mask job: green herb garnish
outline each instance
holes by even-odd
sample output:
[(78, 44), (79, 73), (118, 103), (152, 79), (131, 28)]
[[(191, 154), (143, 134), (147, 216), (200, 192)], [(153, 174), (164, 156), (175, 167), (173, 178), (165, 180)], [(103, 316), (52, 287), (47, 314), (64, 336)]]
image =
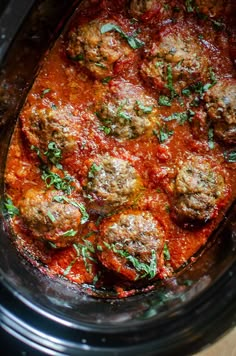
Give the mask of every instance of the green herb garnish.
[(158, 100), (159, 105), (164, 106), (172, 107), (171, 106), (171, 99), (169, 97), (165, 96), (160, 96)]
[(41, 92), (40, 97), (42, 98), (47, 94), (52, 91), (50, 90), (52, 89), (48, 88), (46, 89), (45, 89)]
[(82, 224), (86, 223), (89, 219), (89, 215), (86, 210), (85, 206), (81, 203), (78, 203), (75, 201), (66, 197), (67, 196), (54, 196), (52, 200), (61, 203), (66, 202), (78, 208), (79, 208), (80, 211), (82, 215), (81, 221), (81, 225)]
[(171, 258), (169, 250), (167, 243), (165, 243), (164, 246), (163, 251), (164, 259), (167, 261), (169, 261)]
[(163, 118), (163, 120), (167, 122), (170, 121), (176, 120), (180, 125), (182, 125), (187, 121), (191, 121), (193, 116), (195, 115), (195, 112), (191, 110), (190, 110), (186, 112), (176, 113), (174, 113), (167, 117)]
[(82, 257), (83, 261), (84, 261), (85, 267), (88, 273), (91, 273), (92, 266), (91, 262), (97, 263), (97, 260), (92, 256), (95, 252), (95, 250), (93, 244), (89, 241), (85, 241), (85, 244), (79, 244), (81, 243), (73, 244), (73, 246), (75, 249), (77, 254), (77, 258), (80, 257)]
[(69, 230), (63, 233), (63, 236), (66, 237), (74, 237), (77, 233), (78, 232), (72, 229), (70, 230)]
[(50, 170), (47, 166), (43, 166), (42, 169), (42, 173), (41, 177), (42, 179), (45, 183), (47, 188), (51, 188), (53, 185), (57, 190), (61, 190), (68, 194), (72, 194), (71, 193), (74, 188), (75, 187), (71, 186), (71, 182), (74, 181), (74, 178), (70, 176), (67, 172), (64, 172), (64, 177), (59, 176), (58, 174), (51, 171)]
[(113, 78), (109, 76), (107, 77), (106, 77), (102, 79), (102, 83), (105, 84), (109, 83), (112, 79)]
[(102, 63), (97, 62), (94, 64), (98, 67), (102, 68), (103, 69), (107, 69), (107, 67)]
[(164, 143), (166, 141), (172, 136), (174, 132), (170, 130), (169, 130), (167, 126), (164, 126), (160, 127), (159, 131), (155, 130), (153, 130), (154, 135), (157, 136), (158, 139), (160, 143)]
[(123, 257), (129, 262), (130, 262), (137, 272), (141, 272), (142, 273), (140, 277), (140, 278), (144, 278), (147, 277), (150, 279), (154, 278), (157, 272), (157, 259), (156, 254), (154, 250), (151, 251), (151, 257), (150, 264), (148, 264), (141, 262), (135, 257), (131, 255), (126, 251), (121, 249), (117, 249), (115, 245), (116, 244), (111, 244), (111, 245), (104, 241), (105, 242), (103, 242), (106, 247), (111, 250), (116, 254), (118, 254)]
[(96, 173), (100, 171), (102, 168), (102, 166), (100, 165), (95, 164), (97, 163), (93, 163), (90, 168), (89, 172), (88, 173), (88, 177), (91, 178), (95, 178)]
[(103, 25), (100, 30), (101, 34), (103, 34), (111, 31), (115, 31), (119, 33), (128, 43), (131, 48), (136, 49), (141, 48), (145, 43), (133, 35), (129, 35), (124, 32), (119, 26), (111, 23), (106, 23), (108, 24)]
[(7, 197), (4, 202), (3, 205), (3, 212), (11, 217), (13, 217), (17, 215), (19, 215), (19, 209), (16, 207), (14, 205), (12, 201), (9, 197)]
[(138, 107), (138, 109), (144, 113), (144, 114), (148, 114), (152, 112), (153, 108), (153, 106), (146, 106), (144, 105), (139, 101), (137, 99), (136, 103)]
[(172, 67), (169, 63), (167, 66), (167, 84), (166, 86), (170, 91), (172, 99), (176, 94), (173, 84), (173, 82)]
[(62, 157), (61, 150), (62, 149), (59, 149), (55, 142), (51, 142), (48, 144), (48, 148), (46, 152), (44, 152), (44, 154), (52, 164), (54, 164), (57, 168), (62, 169), (62, 167), (59, 163)]
[(228, 152), (224, 152), (224, 157), (226, 162), (232, 163), (236, 163), (236, 150), (235, 150)]
[(47, 215), (53, 224), (55, 222), (56, 220), (56, 219), (52, 213), (50, 212), (52, 211), (48, 211), (47, 214)]
[(68, 57), (72, 60), (75, 61), (79, 61), (84, 60), (84, 55), (81, 53), (73, 57)]
[(101, 126), (100, 125), (99, 130), (104, 131), (105, 134), (108, 135), (111, 133), (111, 128), (110, 128), (106, 126)]

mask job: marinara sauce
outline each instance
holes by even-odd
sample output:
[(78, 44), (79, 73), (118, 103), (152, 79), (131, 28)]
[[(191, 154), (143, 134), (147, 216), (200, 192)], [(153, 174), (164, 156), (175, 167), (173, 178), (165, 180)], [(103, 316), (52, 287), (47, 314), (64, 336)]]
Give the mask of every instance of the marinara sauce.
[(43, 59), (39, 71), (21, 112), (9, 149), (5, 176), (6, 190), (6, 207), (11, 217), (11, 226), (14, 232), (16, 248), (37, 267), (49, 275), (59, 275), (75, 283), (115, 292), (119, 298), (153, 287), (155, 281), (171, 277), (196, 254), (219, 224), (235, 196), (235, 164), (236, 120), (235, 116), (236, 98), (233, 39), (232, 18), (233, 6), (230, 1), (136, 1), (90, 1), (82, 2), (66, 29)]

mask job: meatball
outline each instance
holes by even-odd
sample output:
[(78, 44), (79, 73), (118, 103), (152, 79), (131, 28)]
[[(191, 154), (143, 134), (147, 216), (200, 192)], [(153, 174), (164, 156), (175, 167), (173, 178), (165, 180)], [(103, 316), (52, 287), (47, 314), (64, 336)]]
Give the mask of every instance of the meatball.
[(208, 116), (212, 121), (214, 128), (214, 132), (216, 137), (221, 140), (227, 144), (236, 144), (236, 79), (229, 79), (227, 80), (221, 80), (206, 93), (204, 97), (205, 103), (206, 108)]
[(183, 88), (206, 77), (207, 73), (208, 62), (206, 57), (203, 53), (197, 37), (188, 30), (180, 29), (177, 25), (170, 30), (168, 29), (161, 32), (160, 35), (159, 41), (155, 42), (147, 53), (147, 55), (141, 66), (140, 72), (143, 79), (152, 86), (168, 96), (170, 93), (173, 97), (177, 92), (179, 94)]
[(130, 5), (130, 14), (135, 18), (139, 18), (144, 21), (147, 21), (153, 18), (157, 21), (161, 21), (165, 19), (170, 18), (172, 15), (172, 8), (174, 1), (160, 0), (131, 0)]
[(109, 134), (113, 135), (120, 139), (128, 139), (135, 138), (146, 133), (152, 133), (152, 129), (156, 119), (156, 111), (154, 107), (155, 102), (156, 101), (146, 95), (144, 90), (138, 86), (135, 86), (129, 83), (122, 81), (113, 81), (110, 86), (110, 90), (103, 102), (97, 109), (97, 115), (105, 127), (107, 127)]
[(163, 242), (164, 232), (162, 227), (158, 221), (154, 219), (154, 218), (150, 212), (131, 211), (119, 214), (103, 222), (100, 227), (100, 235), (97, 244), (97, 249), (98, 257), (102, 264), (108, 269), (116, 272), (121, 276), (129, 280), (134, 281), (144, 278), (152, 279), (158, 274), (158, 267), (160, 267), (160, 257), (163, 247)]
[(49, 142), (54, 142), (58, 149), (65, 151), (72, 151), (76, 146), (76, 135), (77, 135), (75, 123), (75, 118), (72, 114), (69, 107), (62, 108), (58, 109), (46, 108), (39, 109), (35, 106), (25, 109), (21, 116), (23, 131), (27, 138), (30, 144), (38, 148), (43, 152), (47, 151)]
[(78, 208), (73, 200), (74, 205), (63, 199), (63, 196), (57, 191), (47, 191), (31, 188), (23, 196), (19, 203), (19, 208), (22, 219), (24, 223), (30, 231), (33, 238), (43, 240), (52, 243), (54, 247), (60, 248), (65, 247), (73, 243), (77, 238), (81, 228), (81, 213), (78, 204)]
[(100, 211), (108, 211), (125, 204), (131, 201), (138, 193), (141, 186), (141, 179), (133, 166), (128, 161), (109, 156), (107, 153), (103, 156), (99, 156), (97, 160), (91, 164), (88, 174), (87, 191), (89, 195), (91, 202), (90, 202), (93, 209)]
[(198, 157), (190, 160), (179, 169), (176, 179), (175, 186), (175, 194), (174, 203), (172, 207), (172, 210), (176, 219), (180, 222), (184, 223), (189, 222), (193, 223), (198, 222), (205, 222), (212, 218), (217, 209), (217, 205), (224, 196), (225, 194), (225, 186), (224, 179), (210, 164), (200, 157)]
[(79, 62), (82, 66), (87, 68), (94, 77), (100, 79), (113, 75), (113, 68), (116, 62), (123, 57), (127, 56), (132, 51), (123, 37), (117, 31), (110, 31), (103, 34), (101, 32), (101, 27), (107, 23), (104, 21), (98, 20), (94, 20), (70, 31), (69, 35), (67, 51), (68, 56), (73, 60)]

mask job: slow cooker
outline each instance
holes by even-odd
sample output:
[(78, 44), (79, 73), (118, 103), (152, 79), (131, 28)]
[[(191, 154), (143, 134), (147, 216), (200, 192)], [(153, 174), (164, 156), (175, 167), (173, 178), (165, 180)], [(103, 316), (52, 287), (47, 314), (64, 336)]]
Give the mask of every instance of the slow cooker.
[[(120, 300), (90, 297), (83, 289), (58, 278), (50, 278), (42, 274), (19, 255), (13, 246), (7, 222), (2, 215), (0, 231), (0, 298), (1, 348), (5, 354), (34, 355), (48, 354), (53, 355), (165, 355), (190, 355), (210, 344), (234, 326), (236, 319), (236, 234), (235, 205), (232, 205), (218, 228), (211, 237), (206, 246), (196, 255), (196, 262), (187, 266), (172, 278), (160, 283), (154, 291)], [(3, 176), (7, 150), (18, 114), (39, 67), (40, 60), (58, 35), (78, 4), (79, 0), (23, 0), (1, 1), (0, 8), (0, 60), (1, 64), (0, 81), (0, 193), (2, 198), (4, 193)]]

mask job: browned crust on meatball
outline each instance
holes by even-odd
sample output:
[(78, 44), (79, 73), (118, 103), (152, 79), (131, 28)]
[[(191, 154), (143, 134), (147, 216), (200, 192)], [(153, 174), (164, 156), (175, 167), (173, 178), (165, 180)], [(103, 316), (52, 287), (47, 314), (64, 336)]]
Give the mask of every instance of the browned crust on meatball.
[[(128, 56), (131, 51), (131, 49), (126, 42), (120, 35), (120, 34), (114, 31), (107, 32), (103, 34), (101, 32), (101, 27), (107, 23), (107, 20), (98, 19), (77, 27), (69, 32), (68, 39), (67, 54), (73, 61), (77, 61), (80, 65), (87, 68), (90, 73), (96, 78), (101, 79), (113, 75), (113, 69), (116, 62), (122, 58)], [(111, 22), (117, 25), (115, 21)]]
[(205, 106), (209, 119), (213, 122), (215, 136), (222, 141), (227, 144), (236, 144), (236, 79), (226, 79), (225, 80), (221, 80), (215, 85), (206, 93), (204, 97), (205, 102)]
[(20, 201), (19, 204), (20, 215), (25, 225), (30, 231), (32, 238), (39, 239), (53, 243), (54, 246), (59, 248), (71, 245), (78, 237), (78, 235), (81, 230), (81, 213), (79, 208), (65, 201), (59, 202), (55, 201), (55, 197), (62, 197), (61, 193), (57, 191), (47, 191), (31, 188), (24, 195)]
[(224, 177), (204, 158), (200, 157), (192, 157), (180, 167), (176, 176), (174, 192), (174, 198), (172, 206), (172, 215), (179, 223), (203, 223), (213, 218), (215, 213), (217, 213), (219, 202), (224, 199), (226, 193), (226, 189)]
[(141, 180), (139, 175), (133, 166), (128, 161), (114, 157), (113, 157), (107, 154), (98, 157), (93, 161), (91, 162), (88, 174), (88, 181), (86, 186), (86, 190), (90, 197), (90, 208), (99, 211), (108, 211), (132, 202), (133, 198), (139, 193), (141, 186)]
[(164, 230), (158, 221), (154, 218), (150, 212), (142, 211), (128, 211), (114, 216), (111, 218), (104, 221), (100, 227), (100, 233), (97, 244), (98, 258), (105, 267), (117, 273), (124, 278), (133, 281), (144, 278), (151, 279), (155, 278), (161, 263), (160, 255), (163, 247)]

